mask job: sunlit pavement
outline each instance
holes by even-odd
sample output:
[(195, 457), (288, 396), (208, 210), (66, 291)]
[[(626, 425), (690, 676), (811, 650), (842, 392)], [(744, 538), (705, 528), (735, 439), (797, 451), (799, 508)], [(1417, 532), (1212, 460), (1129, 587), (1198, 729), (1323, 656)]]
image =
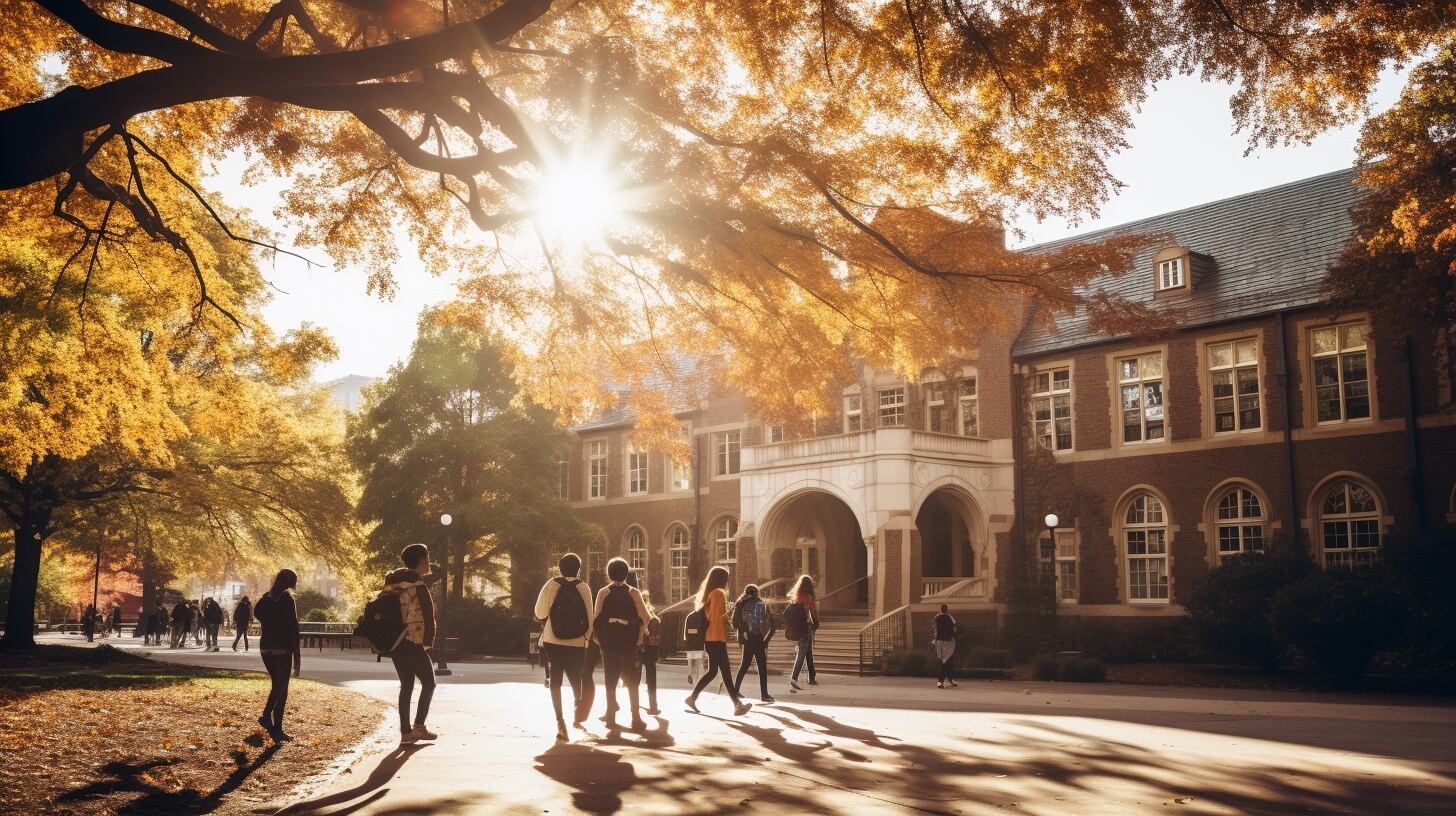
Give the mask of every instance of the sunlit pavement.
[[(1063, 814), (1456, 813), (1456, 709), (1443, 700), (1106, 685), (970, 682), (943, 692), (924, 679), (828, 677), (804, 693), (790, 694), (783, 677), (770, 682), (780, 701), (735, 720), (726, 697), (704, 693), (699, 716), (682, 710), (686, 678), (681, 668), (660, 666), (662, 714), (645, 734), (608, 733), (598, 720), (566, 745), (555, 744), (553, 720), (540, 672), (518, 663), (453, 664), (454, 674), (441, 680), (429, 721), (441, 740), (400, 751), (393, 743), (374, 745), (350, 769), (306, 795), (299, 812), (382, 814), (698, 813), (753, 812), (808, 813)], [(393, 703), (398, 686), (388, 661), (330, 651), (304, 655), (304, 676), (359, 690)], [(227, 668), (260, 668), (258, 654), (144, 648), (128, 637), (116, 644), (164, 659)]]

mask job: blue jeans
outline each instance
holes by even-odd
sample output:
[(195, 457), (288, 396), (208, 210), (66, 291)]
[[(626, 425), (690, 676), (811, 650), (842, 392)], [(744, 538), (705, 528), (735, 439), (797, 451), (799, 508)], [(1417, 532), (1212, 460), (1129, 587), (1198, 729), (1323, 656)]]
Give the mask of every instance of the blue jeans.
[(809, 631), (796, 643), (796, 656), (791, 675), (791, 679), (796, 681), (800, 674), (802, 668), (807, 664), (809, 679), (814, 680), (816, 674), (813, 659), (813, 631)]

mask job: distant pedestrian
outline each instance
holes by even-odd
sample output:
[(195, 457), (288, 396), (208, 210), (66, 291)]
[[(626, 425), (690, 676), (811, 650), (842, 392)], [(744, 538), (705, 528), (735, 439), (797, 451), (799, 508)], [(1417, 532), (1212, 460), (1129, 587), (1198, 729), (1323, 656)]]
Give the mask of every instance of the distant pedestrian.
[(240, 639), (244, 646), (244, 651), (249, 651), (249, 641), (248, 630), (253, 618), (253, 606), (248, 597), (244, 594), (235, 606), (233, 613), (233, 621), (236, 632), (234, 642), (232, 646), (233, 651), (237, 651), (238, 643)]
[(617, 728), (615, 717), (617, 710), (616, 687), (620, 679), (626, 687), (632, 718), (630, 728), (635, 731), (645, 730), (646, 726), (640, 715), (639, 695), (640, 671), (640, 651), (643, 634), (648, 626), (649, 616), (640, 591), (626, 583), (631, 573), (628, 562), (618, 556), (609, 561), (606, 570), (610, 583), (599, 591), (596, 600), (593, 629), (601, 649), (605, 669), (606, 721), (609, 728)]
[(203, 645), (203, 640), (204, 622), (200, 602), (195, 599), (189, 602), (189, 627), (193, 639), (194, 645)]
[(161, 646), (169, 617), (165, 606), (159, 601), (150, 616), (144, 613), (145, 623), (145, 632), (144, 645), (152, 645)]
[[(648, 592), (644, 590), (642, 596), (648, 617), (648, 623), (643, 635), (640, 651), (640, 660), (646, 684), (648, 699), (647, 713), (654, 716), (660, 714), (657, 702), (657, 667), (661, 637), (662, 623), (652, 603)], [(636, 574), (632, 573), (629, 577), (628, 584), (635, 587), (637, 583)]]
[(111, 621), (111, 628), (118, 638), (122, 635), (122, 612), (119, 604), (114, 604), (111, 609), (110, 615)]
[(301, 675), (301, 654), (298, 616), (293, 592), (297, 584), (297, 574), (291, 569), (282, 569), (275, 578), (270, 589), (257, 603), (253, 612), (263, 629), (260, 639), (260, 654), (271, 681), (270, 692), (263, 713), (257, 720), (277, 743), (293, 738), (282, 729), (290, 679), (290, 666), (294, 677)]
[(85, 608), (82, 614), (82, 632), (89, 640), (93, 637), (95, 632), (97, 615), (96, 610), (94, 605), (88, 604)]
[(947, 604), (940, 604), (940, 613), (934, 618), (934, 636), (933, 647), (936, 658), (940, 665), (937, 687), (944, 689), (947, 684), (951, 687), (958, 686), (952, 676), (952, 664), (956, 646), (957, 623), (949, 613)]
[[(575, 552), (561, 556), (558, 566), (560, 576), (546, 581), (539, 593), (534, 608), (534, 616), (543, 622), (541, 642), (551, 671), (549, 691), (556, 719), (558, 741), (569, 739), (564, 719), (561, 690), (563, 677), (569, 682), (573, 693), (573, 702), (579, 704), (582, 699), (582, 671), (593, 605), (589, 586), (579, 579), (581, 560)], [(582, 720), (576, 719), (575, 724), (580, 727)]]
[(180, 601), (172, 608), (170, 621), (171, 629), (171, 648), (178, 648), (184, 638), (188, 606), (185, 601)]
[(697, 712), (697, 697), (713, 681), (715, 674), (720, 677), (735, 706), (735, 715), (742, 716), (752, 708), (750, 704), (743, 702), (732, 682), (727, 647), (727, 587), (729, 575), (727, 569), (721, 566), (714, 566), (703, 580), (697, 595), (697, 607), (704, 612), (707, 622), (704, 638), (704, 650), (708, 656), (709, 666), (685, 702), (687, 709)]
[(762, 702), (774, 704), (775, 700), (769, 693), (766, 650), (774, 632), (768, 610), (760, 596), (757, 585), (748, 583), (735, 603), (733, 621), (738, 640), (742, 647), (742, 657), (733, 688), (742, 696), (742, 683), (752, 663), (757, 660)]
[[(438, 735), (426, 728), (426, 721), (436, 684), (433, 664), (429, 652), (433, 647), (436, 635), (435, 611), (432, 597), (425, 579), (432, 572), (427, 545), (415, 543), (404, 548), (399, 555), (404, 566), (391, 572), (385, 578), (385, 586), (381, 594), (391, 594), (398, 598), (404, 630), (401, 639), (389, 653), (400, 682), (398, 701), (402, 742), (437, 739)], [(411, 720), (411, 700), (416, 679), (421, 687), (412, 722)]]
[(219, 631), (224, 619), (224, 614), (222, 608), (213, 598), (209, 597), (204, 601), (202, 615), (206, 631), (206, 644), (209, 651), (215, 652), (219, 651), (218, 639)]
[(784, 612), (784, 637), (796, 644), (796, 654), (790, 678), (791, 693), (803, 690), (797, 682), (802, 669), (808, 666), (808, 684), (817, 685), (813, 654), (814, 635), (819, 625), (814, 580), (806, 574), (799, 577), (789, 595), (791, 602)]

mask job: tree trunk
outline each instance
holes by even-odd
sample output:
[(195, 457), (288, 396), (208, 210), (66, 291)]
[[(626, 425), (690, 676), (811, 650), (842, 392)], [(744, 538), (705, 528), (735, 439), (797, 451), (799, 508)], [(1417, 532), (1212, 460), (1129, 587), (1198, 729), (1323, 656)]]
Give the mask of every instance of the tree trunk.
[(8, 650), (34, 648), (35, 609), (44, 532), (48, 520), (46, 514), (29, 513), (24, 515), (14, 533), (14, 565), (5, 634), (0, 646)]
[(451, 597), (458, 599), (463, 598), (465, 567), (465, 553), (466, 547), (464, 543), (458, 543), (452, 546), (454, 560), (452, 568), (454, 577)]

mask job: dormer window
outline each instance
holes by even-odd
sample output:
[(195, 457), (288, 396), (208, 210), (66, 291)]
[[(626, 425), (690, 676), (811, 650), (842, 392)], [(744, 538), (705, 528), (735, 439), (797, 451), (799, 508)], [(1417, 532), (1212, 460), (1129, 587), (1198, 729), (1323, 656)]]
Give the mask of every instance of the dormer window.
[(1159, 291), (1184, 287), (1186, 271), (1183, 257), (1172, 258), (1158, 263), (1158, 274), (1157, 287)]

